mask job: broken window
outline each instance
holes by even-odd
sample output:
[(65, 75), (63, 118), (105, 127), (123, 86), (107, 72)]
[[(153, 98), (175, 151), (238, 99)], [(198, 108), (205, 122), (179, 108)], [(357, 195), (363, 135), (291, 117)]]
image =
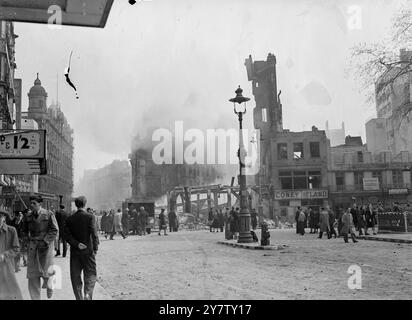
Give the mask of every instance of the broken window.
[(312, 158), (319, 158), (320, 156), (320, 146), (319, 142), (310, 142), (310, 153)]
[(293, 145), (293, 149), (294, 159), (296, 160), (303, 159), (304, 156), (303, 151), (303, 143), (294, 143)]
[(287, 144), (288, 143), (278, 143), (278, 160), (286, 160), (288, 159)]

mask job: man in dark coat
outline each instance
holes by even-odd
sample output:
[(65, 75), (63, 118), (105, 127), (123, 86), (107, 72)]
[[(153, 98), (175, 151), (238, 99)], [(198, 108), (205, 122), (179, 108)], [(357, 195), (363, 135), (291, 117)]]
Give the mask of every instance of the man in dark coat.
[(251, 222), (252, 230), (256, 230), (257, 226), (257, 214), (255, 209), (253, 208), (251, 212)]
[(60, 256), (61, 252), (60, 251), (60, 243), (62, 243), (63, 247), (63, 257), (66, 257), (67, 249), (67, 243), (64, 237), (64, 228), (67, 217), (67, 213), (65, 211), (65, 207), (64, 205), (60, 205), (60, 210), (57, 211), (55, 215), (56, 215), (56, 218), (60, 232), (59, 233), (59, 238), (57, 244), (56, 256)]
[(129, 235), (129, 210), (127, 207), (126, 210), (122, 213), (122, 217), (121, 224), (122, 222), (123, 231), (125, 235)]
[(133, 230), (133, 234), (136, 235), (138, 234), (139, 220), (138, 222), (139, 218), (138, 213), (136, 209), (133, 209), (132, 212), (132, 218)]
[(317, 238), (321, 239), (324, 231), (325, 232), (326, 232), (329, 240), (331, 238), (330, 231), (329, 215), (327, 210), (324, 210), (326, 209), (322, 207), (321, 209), (319, 222), (320, 228), (319, 237)]
[(161, 235), (161, 231), (164, 230), (164, 234), (166, 237), (167, 233), (166, 234), (167, 227), (166, 222), (166, 218), (164, 213), (165, 209), (161, 209), (161, 213), (159, 215), (159, 231), (158, 235)]
[(169, 231), (170, 232), (174, 232), (176, 229), (176, 223), (177, 217), (175, 212), (174, 211), (170, 211), (168, 214)]
[(300, 214), (301, 207), (299, 206), (295, 214), (296, 230), (296, 234), (298, 234), (299, 233), (298, 222)]
[(23, 266), (27, 266), (27, 240), (25, 236), (24, 235), (24, 216), (22, 212), (19, 212), (16, 216), (11, 225), (12, 226), (16, 229), (18, 238), (19, 240), (19, 244), (20, 250), (18, 255), (16, 256), (15, 261), (16, 272), (20, 272), (20, 261), (22, 256), (23, 258)]
[(329, 218), (330, 232), (330, 236), (334, 235), (335, 238), (337, 238), (337, 235), (334, 226), (336, 218), (336, 217), (335, 213), (331, 210), (329, 206), (326, 206), (326, 210), (328, 211)]
[(315, 214), (313, 210), (311, 209), (313, 208), (309, 208), (308, 214), (309, 218), (309, 222), (310, 234), (316, 233), (315, 232)]
[(210, 232), (213, 232), (213, 223), (214, 217), (212, 209), (210, 209), (209, 212), (208, 217), (208, 221), (210, 229)]
[[(94, 287), (96, 282), (97, 273), (96, 268), (96, 256), (98, 249), (99, 242), (95, 220), (95, 216), (85, 211), (85, 206), (87, 201), (85, 197), (81, 196), (75, 199), (75, 204), (78, 210), (66, 220), (65, 236), (70, 245), (70, 273), (72, 285), (76, 300), (92, 300)], [(81, 276), (82, 270), (84, 277), (84, 298), (83, 295), (83, 286)]]
[[(359, 224), (358, 223), (358, 209), (355, 203), (354, 203), (351, 209), (350, 210), (355, 228), (358, 228)], [(360, 228), (360, 233), (358, 234), (362, 235), (362, 231)]]
[(19, 287), (15, 274), (15, 258), (19, 252), (19, 242), (16, 229), (13, 227), (6, 224), (6, 219), (7, 213), (3, 211), (0, 211), (0, 300), (23, 300), (22, 294)]

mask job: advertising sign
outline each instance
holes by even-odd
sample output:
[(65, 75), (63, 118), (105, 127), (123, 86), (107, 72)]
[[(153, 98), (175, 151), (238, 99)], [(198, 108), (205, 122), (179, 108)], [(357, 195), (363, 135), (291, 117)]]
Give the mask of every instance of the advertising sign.
[(328, 197), (328, 190), (295, 190), (287, 191), (277, 190), (279, 191), (275, 191), (275, 200), (292, 200), (311, 199), (327, 199)]
[(380, 190), (379, 183), (379, 179), (377, 178), (363, 178), (363, 190), (368, 191), (373, 191)]
[(0, 132), (0, 158), (33, 159), (39, 159), (44, 158), (45, 154), (45, 131), (43, 130), (36, 131), (35, 129), (30, 131), (12, 132), (4, 133), (6, 132)]
[(13, 175), (40, 175), (47, 174), (46, 155), (46, 130), (18, 130), (16, 131), (0, 131), (0, 174)]

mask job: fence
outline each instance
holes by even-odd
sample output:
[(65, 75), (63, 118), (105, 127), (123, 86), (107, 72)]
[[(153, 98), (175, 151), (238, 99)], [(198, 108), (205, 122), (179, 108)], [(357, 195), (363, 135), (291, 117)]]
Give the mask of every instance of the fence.
[(386, 212), (378, 214), (378, 220), (379, 230), (391, 231), (402, 232), (412, 232), (412, 212), (407, 211), (405, 212)]

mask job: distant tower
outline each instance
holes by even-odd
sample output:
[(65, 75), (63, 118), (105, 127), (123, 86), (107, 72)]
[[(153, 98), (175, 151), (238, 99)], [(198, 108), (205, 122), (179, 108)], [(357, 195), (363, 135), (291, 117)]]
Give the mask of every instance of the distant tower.
[(39, 74), (37, 72), (37, 77), (34, 82), (34, 86), (30, 90), (28, 94), (29, 102), (28, 113), (28, 117), (37, 121), (41, 120), (47, 112), (47, 99), (48, 95), (44, 88), (42, 87), (41, 82), (39, 78)]

